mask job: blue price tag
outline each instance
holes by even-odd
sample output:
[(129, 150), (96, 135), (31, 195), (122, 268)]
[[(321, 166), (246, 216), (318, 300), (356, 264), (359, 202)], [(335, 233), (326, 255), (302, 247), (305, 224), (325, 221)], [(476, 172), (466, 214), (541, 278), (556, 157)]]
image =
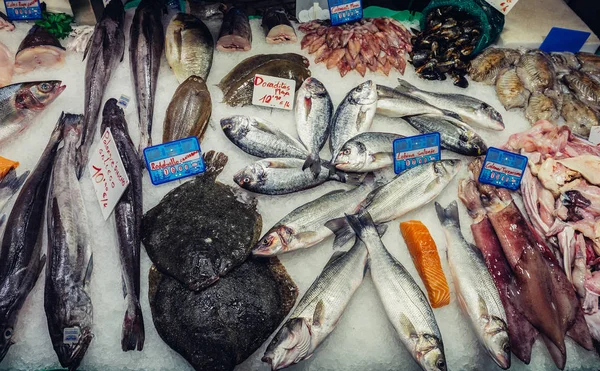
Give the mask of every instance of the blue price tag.
[(561, 28), (557, 27), (553, 27), (544, 40), (539, 49), (547, 53), (554, 52), (570, 52), (574, 53), (579, 52), (582, 46), (583, 46), (590, 35), (590, 32)]
[(34, 20), (42, 18), (42, 12), (39, 0), (4, 0), (6, 11), (7, 17), (11, 20)]
[(328, 0), (329, 9), (331, 22), (332, 25), (337, 25), (353, 21), (359, 20), (363, 18), (362, 0)]
[(437, 161), (441, 158), (440, 135), (438, 132), (396, 139), (393, 143), (394, 157), (394, 168), (396, 175), (410, 168), (433, 161)]
[(144, 156), (151, 180), (154, 185), (157, 185), (195, 175), (205, 172), (205, 165), (202, 158), (199, 143), (197, 137), (186, 138), (150, 147), (144, 148)]
[(509, 189), (514, 191), (519, 189), (520, 183), (527, 165), (527, 157), (514, 153), (509, 152), (492, 147), (489, 147), (485, 160), (483, 164), (479, 178), (479, 182), (495, 186)]

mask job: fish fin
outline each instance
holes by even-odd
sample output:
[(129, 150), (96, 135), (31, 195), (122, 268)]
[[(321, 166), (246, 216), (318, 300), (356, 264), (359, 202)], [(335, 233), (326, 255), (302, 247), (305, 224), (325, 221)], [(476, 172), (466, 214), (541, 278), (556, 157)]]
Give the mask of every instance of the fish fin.
[(325, 309), (324, 305), (323, 300), (319, 300), (319, 301), (316, 306), (313, 315), (313, 321), (312, 325), (317, 327), (321, 325), (323, 322), (325, 314)]
[(304, 163), (302, 168), (303, 172), (306, 168), (310, 168), (310, 169), (313, 174), (315, 179), (318, 177), (321, 170), (321, 160), (319, 155), (312, 153), (314, 154), (309, 154)]
[(547, 337), (544, 334), (540, 333), (540, 335), (557, 368), (563, 370), (565, 366), (566, 362), (566, 354), (560, 349)]
[(398, 78), (398, 80), (397, 78), (399, 85), (394, 89), (401, 92), (410, 94), (411, 93), (416, 90), (420, 90), (418, 88), (406, 81), (402, 79)]
[(83, 283), (85, 287), (88, 287), (91, 280), (91, 278), (93, 267), (93, 253), (92, 253), (89, 260), (86, 268), (85, 273), (83, 277)]
[(216, 152), (211, 150), (211, 151), (204, 153), (202, 157), (204, 161), (206, 170), (204, 174), (209, 176), (214, 179), (221, 173), (228, 161), (228, 157), (224, 153), (220, 152)]
[(358, 186), (362, 184), (364, 179), (367, 175), (364, 173), (351, 173), (339, 172), (335, 172), (335, 174), (331, 177), (335, 180), (339, 180), (340, 182)]
[(360, 109), (357, 116), (355, 123), (355, 127), (360, 133), (360, 123), (365, 121), (367, 113), (366, 110)]
[(86, 58), (90, 49), (94, 39), (94, 35), (95, 31), (94, 32), (87, 42), (86, 47), (84, 51), (82, 60), (83, 62)]
[(459, 226), (459, 218), (457, 202), (453, 201), (444, 209), (439, 203), (435, 202), (436, 212), (440, 221), (443, 225), (447, 224), (457, 226)]
[(406, 315), (402, 313), (400, 316), (400, 329), (403, 331), (406, 338), (411, 338), (415, 335), (417, 334), (416, 328), (414, 326), (410, 320)]
[(125, 314), (122, 330), (122, 336), (121, 343), (123, 351), (136, 350), (141, 351), (143, 348), (145, 338), (144, 325), (141, 307), (139, 301), (137, 299), (129, 299), (128, 309)]
[(371, 155), (371, 156), (374, 162), (376, 162), (379, 160), (384, 160), (391, 157), (393, 158), (393, 154), (392, 154), (389, 152), (378, 152)]
[(328, 261), (325, 266), (326, 267), (330, 265), (341, 257), (347, 253), (348, 252), (342, 251), (334, 251), (334, 252)]
[(329, 228), (335, 235), (333, 245), (333, 249), (340, 249), (349, 241), (354, 237), (354, 234), (351, 227), (347, 223), (345, 218), (339, 218), (333, 219), (325, 223), (325, 227)]
[(287, 162), (277, 159), (268, 159), (268, 167), (271, 168), (290, 168), (290, 166)]
[(387, 232), (388, 228), (387, 224), (378, 224), (380, 225), (376, 225), (376, 228), (378, 233), (380, 237), (384, 237), (382, 236)]
[(460, 121), (460, 122), (464, 124), (464, 123), (461, 118), (458, 114), (452, 111), (446, 110), (441, 109), (441, 110), (445, 117), (446, 116), (452, 118), (453, 118)]
[(478, 304), (479, 316), (485, 318), (490, 318), (488, 306), (484, 299), (480, 296), (478, 296)]
[(357, 214), (353, 215), (346, 215), (346, 219), (348, 223), (353, 230), (356, 235), (362, 240), (370, 233), (374, 233), (379, 237), (379, 233), (376, 228), (371, 216), (369, 212), (363, 210)]

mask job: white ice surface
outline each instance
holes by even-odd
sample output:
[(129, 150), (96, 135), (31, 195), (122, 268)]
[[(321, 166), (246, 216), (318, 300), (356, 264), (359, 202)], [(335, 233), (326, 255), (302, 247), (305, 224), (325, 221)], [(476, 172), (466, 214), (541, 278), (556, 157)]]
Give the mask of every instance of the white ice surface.
[[(104, 223), (91, 183), (86, 173), (82, 185), (93, 236), (94, 267), (91, 288), (94, 311), (94, 338), (81, 366), (81, 370), (191, 370), (187, 362), (160, 339), (153, 325), (147, 298), (150, 261), (142, 248), (142, 307), (145, 319), (146, 340), (143, 352), (122, 352), (120, 346), (121, 328), (125, 307), (122, 295), (119, 263), (113, 217)], [(337, 328), (310, 359), (290, 368), (290, 370), (417, 370), (417, 366), (397, 338), (384, 312), (368, 275), (349, 305)], [(478, 343), (458, 307), (445, 257), (445, 240), (431, 203), (391, 223), (383, 240), (389, 250), (408, 270), (423, 288), (399, 231), (399, 221), (420, 219), (430, 230), (442, 257), (442, 264), (452, 290), (450, 305), (434, 311), (443, 336), (449, 367), (453, 370), (469, 370), (498, 369)], [(220, 129), (219, 120), (226, 115), (247, 114), (263, 117), (289, 133), (295, 135), (293, 112), (250, 107), (235, 109), (220, 103), (223, 93), (214, 85), (238, 63), (246, 57), (259, 53), (297, 52), (306, 55), (298, 45), (267, 45), (258, 21), (252, 21), (254, 39), (252, 50), (246, 53), (224, 53), (216, 51), (208, 83), (214, 103), (211, 124), (202, 143), (202, 149), (222, 151), (229, 156), (229, 163), (218, 180), (233, 186), (232, 175), (239, 169), (256, 160), (230, 143)], [(20, 171), (34, 168), (61, 111), (83, 113), (85, 64), (79, 54), (68, 53), (65, 66), (59, 69), (37, 70), (27, 75), (15, 75), (14, 82), (60, 78), (68, 87), (30, 128), (0, 149), (0, 155), (21, 162)], [(53, 368), (59, 366), (49, 338), (43, 306), (43, 275), (29, 296), (20, 314), (15, 336), (16, 343), (0, 365), (0, 370), (35, 370)], [(435, 91), (468, 94), (486, 101), (502, 113), (506, 126), (503, 132), (477, 130), (490, 144), (498, 146), (505, 142), (509, 135), (530, 127), (521, 111), (506, 112), (497, 99), (493, 87), (475, 83), (465, 90), (454, 87), (451, 81), (431, 82), (419, 79), (409, 64), (404, 78), (419, 87)], [(332, 253), (332, 238), (320, 245), (281, 256), (281, 260), (297, 284), (302, 295), (318, 275)], [(315, 189), (285, 196), (257, 196), (264, 232), (293, 209), (332, 190), (348, 187), (335, 182), (330, 182)], [(139, 135), (133, 89), (129, 69), (129, 55), (127, 49), (123, 61), (114, 72), (105, 94), (105, 99), (125, 94), (132, 98), (126, 113), (133, 142), (137, 143)], [(177, 86), (177, 80), (163, 57), (159, 78), (155, 109), (154, 142), (160, 143), (166, 108)], [(336, 106), (349, 90), (364, 80), (356, 71), (341, 79), (336, 70), (328, 71), (323, 64), (314, 65), (310, 56), (312, 75), (324, 82)], [(566, 369), (598, 369), (600, 358), (593, 352), (586, 352), (567, 339), (568, 358)], [(144, 176), (144, 209), (148, 210), (157, 204), (164, 195), (179, 184), (171, 183), (156, 187)], [(544, 346), (537, 340), (529, 369), (545, 370), (555, 368)], [(375, 116), (372, 130), (395, 131), (407, 135), (415, 133), (413, 129), (381, 116)], [(0, 31), (0, 40), (15, 52), (30, 25), (19, 24), (13, 33)], [(266, 346), (267, 341), (247, 360), (238, 366), (238, 370), (269, 370), (260, 360)], [(437, 200), (444, 206), (457, 198), (457, 183), (456, 178)], [(395, 86), (398, 73), (394, 72), (388, 77), (368, 72), (366, 79), (373, 79), (376, 83)], [(467, 239), (471, 240), (470, 220), (461, 204), (462, 229)], [(512, 369), (527, 369), (513, 356)], [(460, 156), (445, 151), (442, 156), (448, 158)], [(132, 15), (130, 10), (127, 17), (126, 36)], [(457, 179), (467, 175), (464, 167)], [(218, 24), (208, 25), (217, 33)], [(330, 156), (324, 150), (323, 157)]]

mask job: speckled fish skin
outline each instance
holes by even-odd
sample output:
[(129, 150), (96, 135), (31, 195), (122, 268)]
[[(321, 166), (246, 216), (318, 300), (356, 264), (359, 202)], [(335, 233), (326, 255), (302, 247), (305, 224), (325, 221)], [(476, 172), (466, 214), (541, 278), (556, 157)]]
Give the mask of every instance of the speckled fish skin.
[(339, 170), (351, 172), (368, 172), (377, 170), (392, 166), (394, 161), (393, 150), (393, 142), (397, 139), (403, 138), (405, 136), (393, 133), (367, 132), (361, 133), (350, 139), (342, 146), (336, 157), (331, 163)]
[(245, 152), (251, 155), (262, 158), (296, 158), (303, 159), (307, 157), (308, 153), (302, 144), (292, 137), (276, 128), (274, 125), (260, 118), (240, 115), (226, 117), (221, 120), (221, 127), (224, 133), (232, 143)]
[(561, 113), (565, 120), (567, 126), (571, 129), (572, 133), (579, 136), (587, 139), (590, 133), (591, 127), (600, 125), (597, 115), (587, 105), (583, 103), (572, 94), (568, 93), (563, 94), (563, 103)]
[(496, 95), (507, 111), (514, 108), (522, 108), (526, 106), (530, 96), (529, 90), (525, 89), (524, 85), (518, 76), (515, 68), (511, 68), (500, 73), (496, 82)]
[(363, 241), (357, 241), (348, 252), (334, 254), (302, 298), (286, 322), (275, 336), (265, 351), (262, 361), (269, 364), (272, 370), (279, 370), (300, 362), (311, 357), (314, 352), (330, 333), (334, 330), (351, 298), (362, 282), (367, 269), (368, 252)]
[(212, 101), (210, 93), (204, 80), (200, 77), (191, 75), (183, 83), (178, 86), (167, 109), (164, 122), (163, 143), (192, 136), (196, 136), (200, 142), (208, 126), (212, 111)]
[(575, 54), (577, 58), (581, 64), (581, 71), (584, 72), (596, 73), (600, 73), (600, 56), (590, 53), (580, 52)]
[(309, 77), (304, 82), (296, 94), (296, 101), (294, 111), (297, 132), (300, 140), (308, 150), (309, 154), (303, 166), (303, 169), (310, 167), (314, 175), (318, 176), (320, 169), (320, 157), (319, 153), (325, 144), (330, 133), (333, 113), (333, 104), (330, 96), (323, 84), (314, 77)]
[[(47, 206), (47, 224), (48, 238), (44, 305), (50, 336), (55, 351), (62, 366), (74, 370), (78, 368), (94, 336), (92, 332), (93, 312), (89, 286), (92, 270), (92, 251), (86, 211), (76, 171), (77, 160), (76, 155), (82, 132), (83, 115), (63, 114), (64, 125), (63, 136), (63, 145), (58, 151), (55, 159)], [(76, 343), (63, 343), (65, 328), (79, 328), (80, 334)]]
[(369, 266), (372, 280), (385, 311), (396, 332), (403, 344), (414, 359), (423, 370), (447, 370), (442, 337), (431, 307), (425, 295), (418, 285), (400, 262), (392, 256), (382, 242), (369, 213), (362, 213), (357, 216), (347, 216), (348, 221), (359, 238), (366, 246), (369, 256)]
[(553, 64), (547, 54), (538, 50), (534, 50), (524, 54), (518, 62), (516, 72), (526, 89), (533, 93), (539, 93), (544, 92), (545, 89), (553, 88), (555, 83), (555, 73)]
[(538, 92), (534, 92), (530, 98), (525, 112), (525, 116), (531, 124), (535, 124), (538, 120), (548, 120), (553, 121), (558, 119), (559, 113), (556, 106), (554, 101), (543, 93)]
[(470, 77), (475, 81), (491, 85), (495, 84), (497, 77), (502, 70), (516, 63), (520, 59), (520, 54), (517, 50), (500, 48), (487, 48), (470, 63), (469, 72)]
[(252, 33), (248, 17), (245, 11), (240, 8), (231, 7), (224, 16), (217, 42), (216, 49), (223, 52), (244, 51), (250, 51), (252, 44)]
[(583, 102), (589, 106), (596, 109), (600, 108), (600, 84), (585, 73), (578, 71), (573, 71), (563, 77), (563, 80), (570, 90)]

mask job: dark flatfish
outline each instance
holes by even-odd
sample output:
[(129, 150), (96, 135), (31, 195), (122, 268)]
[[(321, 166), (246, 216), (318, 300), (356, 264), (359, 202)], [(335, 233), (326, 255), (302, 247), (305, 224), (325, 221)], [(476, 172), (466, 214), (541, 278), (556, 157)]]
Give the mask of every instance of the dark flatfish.
[(262, 220), (256, 209), (255, 199), (249, 204), (238, 201), (236, 194), (239, 190), (215, 181), (227, 162), (227, 156), (213, 151), (204, 154), (207, 171), (193, 180), (185, 183), (168, 193), (157, 206), (146, 213), (143, 219), (142, 241), (149, 256), (159, 270), (184, 284), (188, 289), (198, 291), (212, 284), (246, 259), (250, 253), (251, 248), (261, 235)]
[(169, 346), (179, 353), (197, 370), (207, 371), (216, 370), (221, 371), (232, 370), (252, 354), (267, 340), (269, 336), (279, 325), (293, 307), (297, 297), (297, 287), (276, 257), (269, 260), (250, 259), (224, 277), (215, 284), (200, 292), (191, 291), (174, 279), (160, 273), (154, 266), (150, 268), (149, 279), (150, 284), (149, 298), (154, 324), (159, 335)]

